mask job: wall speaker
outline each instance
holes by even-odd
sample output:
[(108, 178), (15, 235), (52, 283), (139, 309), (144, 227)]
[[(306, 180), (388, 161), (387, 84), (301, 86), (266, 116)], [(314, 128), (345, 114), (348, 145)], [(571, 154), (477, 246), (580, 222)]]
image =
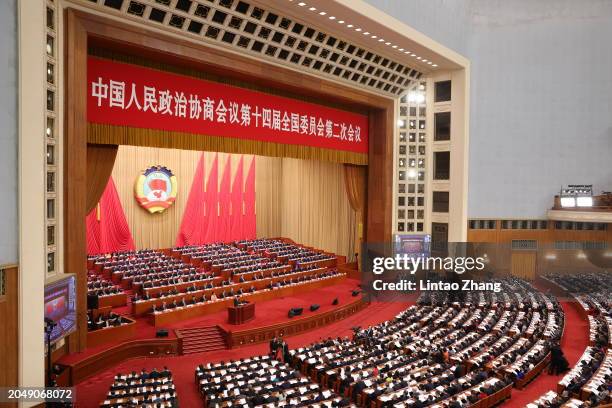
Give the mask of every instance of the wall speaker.
[(157, 329), (156, 336), (157, 338), (161, 338), (168, 337), (168, 330), (166, 329), (159, 329), (158, 331)]
[(321, 307), (317, 304), (314, 304), (310, 306), (310, 311), (315, 311), (319, 309)]
[(332, 305), (338, 305), (339, 303), (339, 302), (338, 298), (335, 298), (332, 303)]

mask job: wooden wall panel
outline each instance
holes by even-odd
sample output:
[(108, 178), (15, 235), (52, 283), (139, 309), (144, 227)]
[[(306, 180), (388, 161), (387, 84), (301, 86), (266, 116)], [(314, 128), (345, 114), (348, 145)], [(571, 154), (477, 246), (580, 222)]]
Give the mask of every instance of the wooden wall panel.
[(14, 386), (18, 385), (18, 326), (19, 321), (18, 310), (18, 268), (15, 266), (2, 267), (5, 275), (5, 295), (0, 297), (0, 386)]
[(520, 278), (530, 280), (534, 280), (536, 275), (536, 267), (537, 251), (514, 251), (512, 254), (512, 275)]
[(555, 241), (579, 241), (602, 242), (606, 241), (612, 244), (612, 225), (608, 225), (607, 231), (558, 230), (554, 228), (554, 222), (549, 222), (549, 229), (538, 230), (500, 229), (501, 221), (497, 220), (497, 229), (490, 230), (480, 229), (468, 229), (468, 242), (510, 243), (514, 240), (534, 240), (538, 241), (539, 246), (554, 244)]

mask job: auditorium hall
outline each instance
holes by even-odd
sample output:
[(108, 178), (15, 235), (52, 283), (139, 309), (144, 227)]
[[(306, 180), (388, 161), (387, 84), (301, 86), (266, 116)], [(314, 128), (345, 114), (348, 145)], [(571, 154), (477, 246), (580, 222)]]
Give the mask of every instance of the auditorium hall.
[(612, 0), (1, 0), (0, 5), (0, 113), (0, 194), (0, 407), (143, 408), (426, 408), (565, 408), (612, 407), (612, 79)]

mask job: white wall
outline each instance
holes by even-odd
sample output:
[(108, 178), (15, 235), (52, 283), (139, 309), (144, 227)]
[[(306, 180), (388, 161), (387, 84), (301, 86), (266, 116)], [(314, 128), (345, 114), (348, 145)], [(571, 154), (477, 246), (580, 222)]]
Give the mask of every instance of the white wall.
[(612, 40), (612, 2), (604, 0), (419, 0), (365, 0), (443, 44), (463, 54), (471, 60), (471, 110), (468, 216), (472, 218), (543, 218), (560, 186), (568, 184), (594, 184), (595, 192), (612, 189)]
[(16, 263), (18, 258), (17, 191), (17, 87), (17, 61), (16, 48), (17, 44), (16, 19), (16, 7), (15, 0), (1, 0), (0, 5), (0, 55), (2, 56), (0, 64), (0, 195), (0, 260), (0, 265)]

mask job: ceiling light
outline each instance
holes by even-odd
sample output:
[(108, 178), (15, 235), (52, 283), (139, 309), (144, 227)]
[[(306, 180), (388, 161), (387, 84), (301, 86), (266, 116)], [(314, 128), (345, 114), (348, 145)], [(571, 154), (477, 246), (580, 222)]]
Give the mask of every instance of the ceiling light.
[(363, 30), (360, 28), (356, 28), (355, 31), (360, 32)]
[(372, 35), (371, 38), (375, 39), (378, 37), (376, 35)]
[(421, 60), (424, 62), (425, 62), (429, 61), (426, 59)]
[(432, 62), (430, 61), (427, 63), (430, 65), (432, 65)]
[(385, 45), (389, 45), (392, 43), (390, 42), (385, 42)]
[(344, 20), (338, 20), (339, 25), (340, 24), (344, 24)]
[(404, 51), (404, 49), (403, 48), (399, 48), (399, 51)]
[(352, 28), (354, 26), (352, 24), (348, 24), (347, 26), (348, 28)]
[(436, 64), (431, 65), (434, 67), (438, 67), (438, 65)]
[(377, 41), (381, 42), (384, 42), (384, 39), (381, 38)]
[(416, 54), (412, 53), (414, 54), (411, 54), (412, 57), (416, 57)]
[(323, 11), (319, 13), (319, 14), (323, 16), (327, 14), (327, 13)]
[(329, 18), (330, 20), (334, 20), (337, 18), (334, 16), (330, 16)]
[(314, 7), (310, 7), (309, 9), (310, 11), (314, 11), (317, 9)]
[(370, 33), (366, 31), (367, 32), (363, 32), (363, 35), (369, 35)]
[(396, 49), (399, 47), (397, 45), (393, 45), (392, 48)]
[(298, 3), (298, 5), (302, 7), (306, 5), (306, 3), (302, 2)]

